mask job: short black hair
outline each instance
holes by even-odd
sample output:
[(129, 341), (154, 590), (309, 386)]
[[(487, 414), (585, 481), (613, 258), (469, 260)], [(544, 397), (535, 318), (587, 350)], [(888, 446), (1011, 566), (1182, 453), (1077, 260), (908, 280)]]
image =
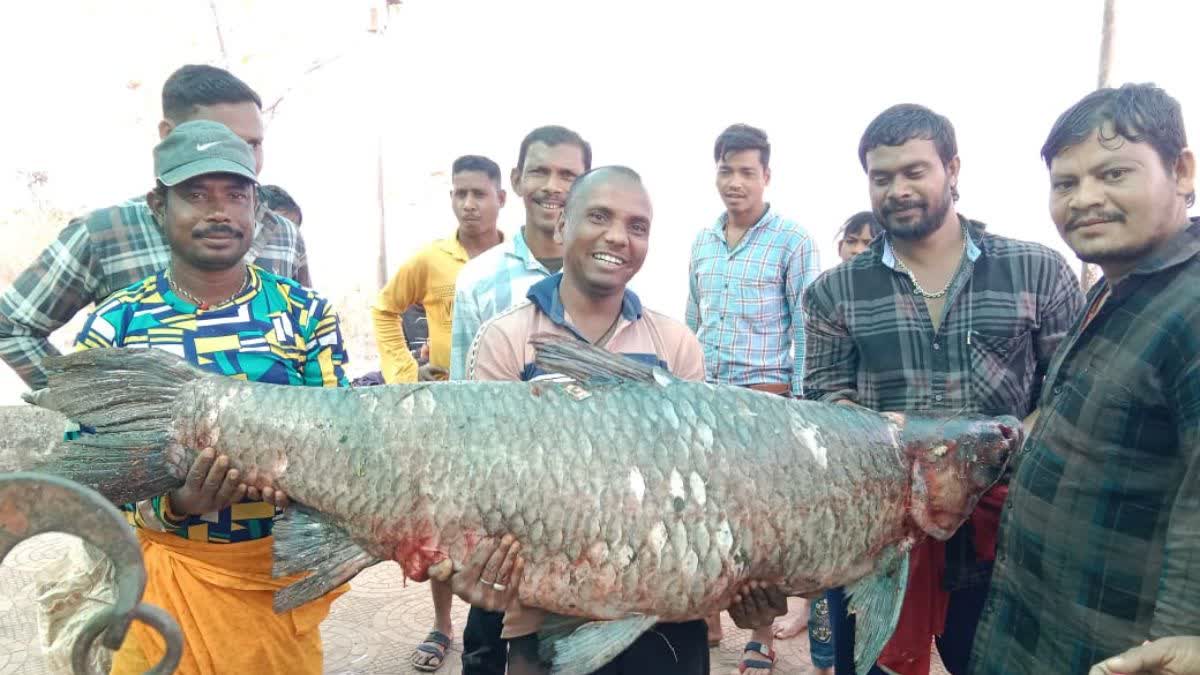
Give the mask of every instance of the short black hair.
[(485, 156), (475, 155), (463, 155), (454, 160), (452, 167), (452, 176), (456, 175), (463, 172), (472, 171), (480, 172), (486, 174), (499, 188), (501, 181), (500, 170), (498, 165), (493, 161)]
[(861, 137), (858, 152), (862, 169), (867, 170), (866, 156), (869, 151), (880, 146), (898, 146), (914, 139), (931, 140), (944, 166), (948, 166), (950, 162), (958, 153), (954, 127), (947, 118), (923, 106), (915, 104), (899, 104), (890, 107), (878, 115), (869, 125)]
[(644, 189), (644, 185), (641, 176), (631, 168), (620, 165), (608, 165), (589, 170), (572, 182), (566, 197), (564, 209), (567, 214), (571, 213), (574, 202), (578, 201), (587, 191), (599, 175), (612, 173), (630, 180)]
[(877, 220), (874, 213), (870, 211), (862, 211), (853, 215), (840, 226), (835, 241), (840, 244), (847, 234), (861, 232), (864, 227), (869, 227), (870, 238), (873, 239), (882, 233), (882, 229)]
[(725, 158), (728, 154), (748, 150), (759, 150), (761, 163), (764, 168), (769, 168), (769, 164), (771, 149), (766, 132), (761, 129), (741, 123), (728, 126), (717, 138), (714, 147), (714, 162), (718, 162)]
[(163, 117), (174, 122), (184, 122), (198, 106), (206, 106), (224, 103), (238, 103), (253, 102), (260, 110), (262, 106), (261, 98), (251, 87), (228, 71), (213, 66), (200, 64), (189, 64), (181, 67), (171, 74), (163, 85), (162, 96)]
[[(293, 211), (297, 214), (298, 218), (302, 220), (302, 211), (294, 199), (288, 192), (278, 185), (261, 185), (260, 190), (268, 208), (273, 211), (277, 211), (281, 209), (285, 209)], [(295, 223), (299, 226), (300, 222)]]
[[(1086, 140), (1093, 131), (1100, 131), (1100, 143), (1119, 145), (1120, 138), (1136, 143), (1147, 143), (1153, 147), (1168, 172), (1173, 172), (1177, 161), (1188, 144), (1181, 107), (1178, 101), (1152, 83), (1135, 84), (1127, 83), (1118, 88), (1103, 88), (1088, 94), (1058, 117), (1040, 151), (1048, 169), (1054, 158), (1063, 151)], [(1194, 203), (1195, 197), (1194, 193), (1188, 195), (1188, 207)], [(1111, 135), (1106, 135), (1104, 127), (1111, 123)]]
[(533, 130), (522, 140), (519, 151), (518, 161), (516, 167), (518, 173), (523, 172), (524, 164), (529, 147), (534, 143), (540, 142), (550, 147), (566, 144), (574, 145), (580, 148), (582, 153), (585, 172), (591, 170), (592, 152), (591, 145), (577, 133), (565, 127), (556, 125), (547, 125)]

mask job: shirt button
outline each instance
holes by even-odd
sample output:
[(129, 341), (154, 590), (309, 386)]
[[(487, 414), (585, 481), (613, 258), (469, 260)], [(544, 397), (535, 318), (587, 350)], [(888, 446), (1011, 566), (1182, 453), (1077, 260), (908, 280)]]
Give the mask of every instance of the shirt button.
[(1059, 386), (1057, 386), (1052, 389), (1052, 395), (1057, 396), (1061, 394), (1062, 388)]
[(935, 401), (940, 402), (943, 400), (943, 396), (939, 394), (934, 396), (935, 400)]
[(932, 349), (936, 351), (936, 350), (940, 350), (940, 344), (936, 342), (935, 341), (932, 345)]

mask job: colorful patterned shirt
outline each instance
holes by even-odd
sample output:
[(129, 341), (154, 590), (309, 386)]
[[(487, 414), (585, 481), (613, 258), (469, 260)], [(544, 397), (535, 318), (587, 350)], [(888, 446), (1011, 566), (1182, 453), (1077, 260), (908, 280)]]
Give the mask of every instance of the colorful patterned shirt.
[[(170, 257), (169, 245), (143, 196), (109, 208), (97, 210), (72, 221), (0, 297), (0, 357), (34, 390), (46, 386), (46, 374), (40, 365), (43, 358), (59, 353), (46, 338), (87, 306), (100, 303), (110, 295), (167, 267)], [(245, 259), (306, 286), (310, 284), (304, 243), (295, 224), (266, 209), (261, 198), (256, 234)]]
[[(163, 271), (114, 294), (89, 316), (76, 341), (79, 349), (104, 347), (155, 348), (171, 352), (207, 371), (244, 380), (284, 385), (319, 386), (349, 386), (342, 368), (347, 361), (337, 316), (325, 299), (294, 281), (250, 265), (250, 284), (232, 301), (204, 311), (174, 293)], [(162, 529), (189, 539), (218, 543), (247, 541), (269, 536), (276, 511), (271, 503), (244, 501), (217, 512), (194, 516), (178, 516), (169, 511), (169, 499), (158, 497), (123, 507), (134, 526)]]
[(466, 377), (467, 356), (477, 333), (485, 321), (524, 299), (527, 291), (535, 283), (549, 276), (551, 272), (534, 257), (527, 244), (522, 229), (512, 238), (469, 261), (459, 273), (454, 303), (451, 333), (450, 379), (461, 380)]
[(1090, 666), (1145, 641), (1172, 635), (1200, 635), (1200, 290), (1200, 219), (1196, 220), (1158, 253), (1113, 285), (1104, 279), (1089, 291), (1090, 301), (1111, 293), (1090, 322), (1077, 321), (1051, 363), (1040, 402), (1040, 414), (1020, 458), (1001, 519), (1001, 536), (991, 590), (977, 633), (971, 671), (978, 674), (1087, 673)]
[(810, 236), (798, 224), (777, 214), (770, 206), (732, 249), (728, 245), (724, 230), (728, 215), (724, 213), (712, 226), (701, 231), (693, 242), (689, 267), (689, 295), (685, 316), (687, 325), (696, 333), (703, 347), (708, 382), (736, 385), (769, 384), (790, 384), (793, 395), (802, 395), (805, 358), (805, 327), (802, 292), (820, 272), (819, 253)]

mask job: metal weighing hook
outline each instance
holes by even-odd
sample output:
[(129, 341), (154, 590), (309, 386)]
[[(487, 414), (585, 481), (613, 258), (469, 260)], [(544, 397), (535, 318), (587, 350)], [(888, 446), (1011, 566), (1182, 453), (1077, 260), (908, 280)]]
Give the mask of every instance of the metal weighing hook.
[(87, 622), (72, 647), (72, 669), (76, 675), (95, 675), (87, 664), (87, 657), (95, 640), (102, 635), (102, 644), (113, 651), (120, 647), (133, 620), (137, 619), (153, 627), (165, 640), (166, 652), (162, 660), (149, 671), (150, 675), (168, 675), (174, 672), (182, 655), (183, 635), (177, 623), (161, 608), (140, 603), (146, 584), (146, 574), (137, 538), (122, 513), (97, 492), (79, 484), (54, 476), (35, 473), (0, 474), (0, 562), (21, 541), (46, 532), (60, 532), (75, 535), (104, 552), (110, 559), (115, 571), (114, 603)]

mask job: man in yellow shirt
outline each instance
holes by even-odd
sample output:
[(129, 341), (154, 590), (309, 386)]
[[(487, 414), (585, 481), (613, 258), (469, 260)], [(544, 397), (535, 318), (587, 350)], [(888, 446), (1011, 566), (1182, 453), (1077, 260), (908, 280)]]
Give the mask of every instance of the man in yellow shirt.
[[(403, 263), (379, 295), (371, 310), (384, 379), (387, 384), (446, 379), (450, 356), (450, 334), (456, 277), (465, 263), (503, 240), (503, 235), (497, 228), (498, 211), (505, 204), (506, 194), (501, 186), (499, 167), (491, 160), (483, 156), (467, 155), (454, 160), (452, 171), (451, 203), (458, 225), (455, 236), (434, 241)], [(428, 365), (419, 367), (408, 348), (402, 325), (402, 314), (413, 304), (423, 305), (427, 314), (430, 356)]]
[[(456, 278), (465, 263), (503, 240), (503, 235), (497, 228), (498, 214), (506, 199), (497, 164), (486, 157), (469, 155), (457, 158), (452, 167), (451, 204), (459, 226), (454, 236), (432, 242), (403, 263), (379, 295), (371, 310), (383, 376), (387, 384), (446, 379), (450, 360), (450, 338)], [(431, 581), (435, 612), (435, 625), (426, 638), (412, 653), (411, 663), (417, 670), (433, 672), (442, 664), (451, 641), (451, 619), (452, 591), (448, 584)], [(409, 350), (402, 322), (402, 314), (415, 303), (425, 307), (429, 337), (429, 361), (420, 367)]]

